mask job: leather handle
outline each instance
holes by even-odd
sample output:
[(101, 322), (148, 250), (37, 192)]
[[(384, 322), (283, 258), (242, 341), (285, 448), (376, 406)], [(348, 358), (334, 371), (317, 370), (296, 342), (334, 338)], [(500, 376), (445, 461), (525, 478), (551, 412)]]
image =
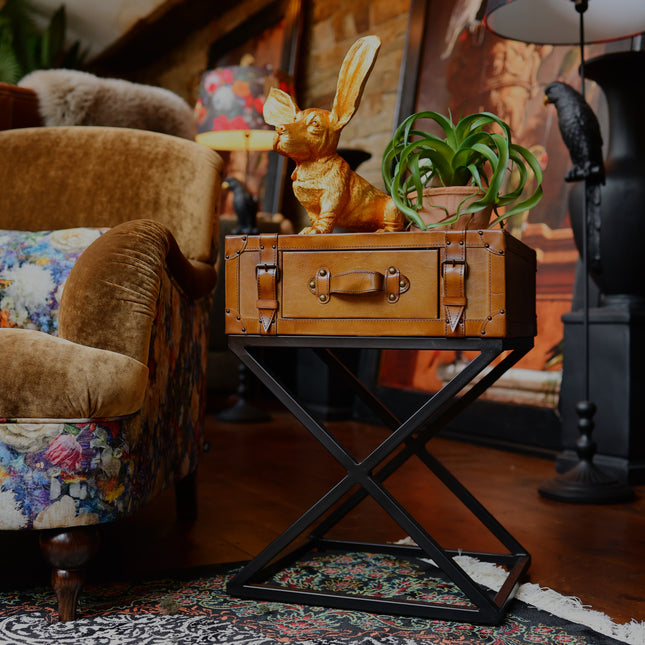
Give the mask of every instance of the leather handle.
[(407, 291), (411, 287), (408, 278), (402, 275), (396, 267), (390, 267), (383, 273), (375, 271), (362, 270), (348, 271), (332, 275), (328, 267), (320, 267), (314, 276), (310, 278), (308, 286), (310, 290), (318, 299), (321, 304), (329, 303), (332, 295), (357, 296), (381, 293), (387, 294), (387, 301), (391, 303), (397, 302), (401, 294)]

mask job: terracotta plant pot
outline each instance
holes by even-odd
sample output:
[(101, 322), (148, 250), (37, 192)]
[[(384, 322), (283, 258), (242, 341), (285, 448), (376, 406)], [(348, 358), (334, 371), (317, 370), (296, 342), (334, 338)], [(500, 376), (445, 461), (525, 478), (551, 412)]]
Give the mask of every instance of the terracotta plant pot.
[[(427, 188), (423, 192), (423, 208), (418, 212), (425, 225), (443, 222), (451, 218), (457, 211), (460, 204), (465, 200), (462, 209), (483, 195), (481, 191), (471, 186), (450, 186), (448, 187)], [(465, 214), (460, 216), (457, 221), (449, 225), (433, 226), (431, 230), (451, 229), (455, 230), (474, 229), (484, 229), (488, 227), (491, 218), (492, 204), (480, 211)], [(414, 201), (417, 195), (413, 193), (408, 196)], [(417, 226), (412, 225), (411, 230), (420, 230)]]

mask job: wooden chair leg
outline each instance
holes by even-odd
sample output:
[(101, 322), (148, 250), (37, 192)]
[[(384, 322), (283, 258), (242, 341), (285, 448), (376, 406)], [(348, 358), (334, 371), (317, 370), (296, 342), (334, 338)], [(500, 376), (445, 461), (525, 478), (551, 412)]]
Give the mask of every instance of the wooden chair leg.
[(100, 541), (98, 528), (94, 526), (86, 526), (44, 531), (40, 534), (40, 548), (46, 560), (52, 568), (52, 586), (57, 596), (59, 619), (64, 622), (76, 619), (77, 603), (80, 592), (85, 580), (86, 566), (98, 550)]
[(178, 521), (185, 522), (194, 522), (197, 518), (197, 473), (194, 471), (175, 483), (176, 515)]

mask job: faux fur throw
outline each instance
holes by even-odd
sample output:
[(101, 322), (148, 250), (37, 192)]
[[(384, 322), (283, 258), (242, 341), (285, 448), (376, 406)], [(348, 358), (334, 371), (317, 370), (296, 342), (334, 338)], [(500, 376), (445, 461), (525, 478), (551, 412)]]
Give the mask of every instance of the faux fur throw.
[(167, 89), (117, 79), (101, 78), (85, 72), (62, 69), (34, 71), (19, 81), (18, 85), (34, 90), (38, 97), (40, 114), (45, 126), (86, 125), (124, 127), (154, 131), (194, 140), (196, 134), (192, 108), (180, 97)]

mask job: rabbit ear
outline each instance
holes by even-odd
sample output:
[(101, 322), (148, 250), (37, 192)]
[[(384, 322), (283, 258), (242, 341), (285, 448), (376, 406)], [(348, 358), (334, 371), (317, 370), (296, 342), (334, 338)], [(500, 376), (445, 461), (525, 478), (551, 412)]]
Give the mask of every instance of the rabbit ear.
[(265, 122), (270, 125), (277, 126), (293, 122), (298, 111), (298, 108), (290, 95), (283, 91), (276, 88), (271, 88), (263, 108), (263, 114)]
[(381, 44), (380, 38), (374, 35), (361, 38), (354, 43), (346, 55), (340, 70), (337, 86), (337, 90), (331, 113), (332, 118), (340, 129), (344, 127), (352, 117), (360, 102), (365, 84), (373, 66)]

